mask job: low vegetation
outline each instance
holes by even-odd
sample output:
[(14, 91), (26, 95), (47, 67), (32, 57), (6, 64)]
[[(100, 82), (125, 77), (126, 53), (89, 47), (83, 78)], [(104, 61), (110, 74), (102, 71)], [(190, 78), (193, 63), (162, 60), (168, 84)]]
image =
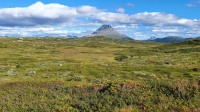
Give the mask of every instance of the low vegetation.
[(196, 112), (200, 111), (200, 39), (185, 41), (187, 42), (167, 44), (133, 41), (124, 41), (116, 40), (111, 38), (99, 37), (82, 38), (78, 39), (60, 38), (6, 38), (2, 37), (0, 40), (0, 49), (1, 53), (0, 58), (0, 111), (4, 112), (17, 111), (70, 111), (74, 112), (85, 111), (109, 112), (117, 111), (115, 112), (132, 111), (136, 112), (145, 111), (177, 111)]

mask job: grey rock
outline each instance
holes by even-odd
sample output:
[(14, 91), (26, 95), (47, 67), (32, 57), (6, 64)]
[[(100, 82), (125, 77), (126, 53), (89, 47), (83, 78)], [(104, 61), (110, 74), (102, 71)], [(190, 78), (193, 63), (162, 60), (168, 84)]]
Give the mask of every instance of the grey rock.
[(67, 72), (61, 75), (60, 77), (63, 78), (71, 74), (71, 71), (67, 71)]
[(8, 70), (6, 75), (9, 76), (13, 76), (18, 74), (15, 70), (11, 69), (9, 70)]
[(26, 73), (27, 76), (31, 76), (36, 74), (36, 71), (30, 71)]

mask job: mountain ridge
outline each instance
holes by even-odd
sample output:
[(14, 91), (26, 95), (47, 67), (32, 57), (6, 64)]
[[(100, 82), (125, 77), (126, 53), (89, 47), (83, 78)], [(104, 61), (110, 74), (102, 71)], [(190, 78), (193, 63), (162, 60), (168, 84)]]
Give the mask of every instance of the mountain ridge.
[(185, 38), (178, 36), (166, 36), (168, 37), (160, 38), (156, 38), (154, 37), (144, 41), (150, 42), (154, 42), (167, 43), (174, 43), (183, 42), (191, 39), (193, 38)]

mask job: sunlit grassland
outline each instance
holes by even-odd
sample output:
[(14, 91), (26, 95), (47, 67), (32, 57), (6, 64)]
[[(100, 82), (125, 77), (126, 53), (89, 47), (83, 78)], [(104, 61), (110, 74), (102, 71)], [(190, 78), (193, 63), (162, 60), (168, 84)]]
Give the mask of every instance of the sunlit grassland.
[(122, 41), (103, 37), (74, 39), (62, 38), (6, 38), (2, 37), (0, 41), (0, 111), (200, 111), (200, 44), (200, 40), (196, 40), (180, 43), (167, 44), (132, 41)]

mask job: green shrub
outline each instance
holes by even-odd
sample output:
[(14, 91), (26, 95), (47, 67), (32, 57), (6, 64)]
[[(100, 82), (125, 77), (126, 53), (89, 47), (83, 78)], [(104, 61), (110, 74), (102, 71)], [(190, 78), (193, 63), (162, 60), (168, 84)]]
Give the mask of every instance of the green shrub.
[(7, 44), (1, 43), (0, 44), (0, 48), (7, 48)]
[(123, 55), (118, 55), (120, 56), (116, 56), (114, 59), (118, 61), (123, 61), (129, 58), (127, 57), (129, 56)]

